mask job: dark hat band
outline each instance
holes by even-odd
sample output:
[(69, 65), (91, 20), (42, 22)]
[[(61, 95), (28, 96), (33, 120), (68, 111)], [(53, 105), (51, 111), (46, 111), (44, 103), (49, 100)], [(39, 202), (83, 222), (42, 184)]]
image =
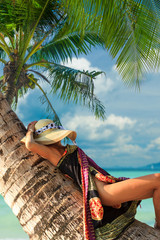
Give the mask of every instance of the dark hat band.
[(56, 123), (49, 123), (49, 124), (35, 131), (35, 134), (38, 135), (49, 129), (59, 129), (64, 130), (64, 127), (62, 126), (58, 126), (54, 124)]

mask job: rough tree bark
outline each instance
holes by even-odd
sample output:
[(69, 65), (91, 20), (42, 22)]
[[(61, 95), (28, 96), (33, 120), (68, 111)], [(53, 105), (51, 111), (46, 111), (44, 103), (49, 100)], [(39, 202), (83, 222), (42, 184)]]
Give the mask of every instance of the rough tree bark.
[[(83, 239), (82, 206), (82, 195), (76, 187), (70, 180), (65, 178), (51, 163), (28, 151), (23, 144), (20, 143), (20, 140), (24, 135), (26, 131), (25, 128), (16, 115), (11, 109), (9, 105), (1, 93), (0, 94), (0, 193), (6, 202), (11, 208), (13, 212), (17, 217), (24, 230), (29, 236), (31, 240), (49, 240), (53, 239), (58, 240), (78, 240)], [(119, 239), (122, 240), (141, 240), (147, 239), (152, 240), (160, 239), (160, 233), (145, 224), (136, 221), (130, 225)]]

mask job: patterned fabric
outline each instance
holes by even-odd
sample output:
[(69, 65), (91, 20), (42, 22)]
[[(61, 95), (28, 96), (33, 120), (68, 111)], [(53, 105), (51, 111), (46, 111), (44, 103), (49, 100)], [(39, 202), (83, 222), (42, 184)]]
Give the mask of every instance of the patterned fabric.
[(63, 126), (56, 126), (55, 123), (49, 123), (49, 124), (35, 131), (35, 134), (38, 135), (49, 129), (60, 129), (64, 130)]
[(94, 197), (90, 199), (89, 202), (89, 206), (91, 214), (92, 219), (98, 221), (103, 219), (103, 215), (104, 213), (102, 205), (100, 200), (99, 197)]
[[(83, 150), (78, 147), (78, 151), (81, 164), (81, 168), (82, 184), (83, 197), (84, 215), (83, 214), (84, 220), (84, 227), (85, 239), (88, 240), (94, 240), (96, 239), (94, 229), (93, 220), (99, 220), (101, 221), (103, 218), (103, 207), (101, 203), (101, 201), (99, 197), (96, 198), (96, 203), (98, 204), (95, 204), (95, 198), (91, 196), (90, 200), (88, 201), (89, 195), (88, 197), (89, 189), (89, 178), (91, 183), (93, 179), (90, 179), (90, 172), (93, 174), (100, 180), (107, 183), (113, 183), (127, 179), (128, 178), (116, 178), (112, 176), (109, 175), (106, 171), (102, 169), (90, 158), (83, 152)], [(89, 171), (91, 166), (93, 171)], [(91, 210), (89, 206), (93, 206)], [(95, 219), (95, 215), (97, 215), (97, 218)], [(94, 205), (95, 208), (93, 208)]]
[(86, 240), (93, 240), (97, 239), (95, 237), (94, 227), (93, 225), (91, 213), (88, 200), (88, 196), (89, 182), (89, 166), (86, 157), (85, 153), (78, 147), (78, 158), (81, 165), (81, 171), (82, 183), (83, 201), (83, 210), (84, 228), (84, 235)]
[(108, 223), (102, 227), (95, 229), (95, 234), (96, 240), (110, 240), (117, 239), (122, 232), (132, 223), (134, 222), (135, 218), (135, 217), (137, 206), (140, 203), (137, 201), (132, 201), (130, 206), (128, 210), (116, 218), (110, 223)]
[(114, 239), (132, 222), (133, 222), (136, 211), (137, 206), (139, 202), (137, 201), (132, 201), (124, 203), (117, 209), (109, 206), (103, 206), (99, 197), (96, 186), (94, 181), (93, 176), (102, 181), (110, 184), (127, 179), (129, 179), (124, 177), (120, 178), (116, 178), (112, 176), (107, 172), (101, 168), (91, 159), (77, 146), (67, 145), (67, 150), (64, 155), (59, 162), (57, 166), (64, 174), (74, 180), (77, 185), (81, 188), (83, 195), (83, 210), (84, 228), (84, 232), (85, 240), (101, 240)]

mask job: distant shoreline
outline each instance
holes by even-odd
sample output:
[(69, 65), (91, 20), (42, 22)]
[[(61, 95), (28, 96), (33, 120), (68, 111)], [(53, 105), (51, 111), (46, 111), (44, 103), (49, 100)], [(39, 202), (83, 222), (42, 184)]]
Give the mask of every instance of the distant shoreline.
[(152, 169), (150, 168), (151, 169), (145, 168), (122, 168), (117, 167), (113, 168), (104, 168), (105, 170), (110, 171), (159, 171), (160, 169), (159, 167), (159, 169), (155, 168), (157, 169), (154, 168)]
[(107, 168), (109, 167), (105, 168), (110, 171), (160, 171), (160, 163), (152, 163), (154, 164), (145, 165), (147, 166), (137, 167), (121, 167), (119, 166), (111, 167)]

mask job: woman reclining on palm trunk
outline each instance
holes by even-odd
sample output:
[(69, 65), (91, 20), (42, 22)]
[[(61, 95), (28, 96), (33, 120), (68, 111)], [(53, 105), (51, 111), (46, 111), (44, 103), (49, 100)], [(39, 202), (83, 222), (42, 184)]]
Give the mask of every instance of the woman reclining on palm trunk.
[(49, 161), (55, 166), (59, 168), (65, 175), (70, 177), (81, 190), (83, 194), (83, 200), (84, 212), (83, 216), (84, 220), (84, 233), (85, 239), (93, 240), (96, 239), (115, 239), (127, 226), (133, 222), (136, 213), (136, 209), (141, 200), (149, 198), (153, 198), (153, 202), (155, 211), (155, 217), (156, 219), (155, 228), (160, 229), (160, 173), (157, 173), (131, 179), (123, 178), (125, 177), (117, 178), (112, 176), (107, 172), (101, 168), (78, 147), (75, 145), (69, 145), (63, 146), (60, 141), (66, 137), (68, 137), (74, 142), (76, 138), (76, 131), (64, 130), (62, 126), (56, 126), (52, 120), (46, 119), (41, 120), (32, 122), (28, 126), (28, 130), (25, 137), (20, 141), (25, 142), (26, 149), (38, 154)]

